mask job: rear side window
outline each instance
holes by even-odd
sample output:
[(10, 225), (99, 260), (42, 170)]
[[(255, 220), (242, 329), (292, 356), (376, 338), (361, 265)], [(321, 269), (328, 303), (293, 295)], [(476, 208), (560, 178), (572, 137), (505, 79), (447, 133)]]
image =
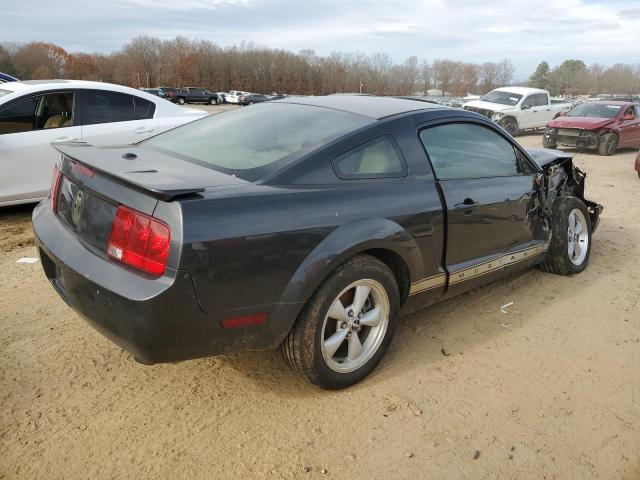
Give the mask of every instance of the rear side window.
[(406, 165), (394, 141), (388, 135), (371, 141), (352, 150), (336, 158), (333, 163), (334, 169), (338, 177), (345, 179), (370, 178), (377, 178), (400, 177), (406, 175)]
[(528, 105), (532, 107), (539, 106), (544, 106), (548, 104), (547, 101), (547, 96), (548, 95), (540, 93), (542, 94), (533, 94), (528, 97), (527, 98), (523, 103), (523, 105)]
[(86, 107), (83, 113), (83, 124), (87, 125), (137, 120), (152, 118), (155, 110), (155, 103), (131, 95), (114, 92), (96, 91), (88, 91), (86, 94)]
[(152, 102), (138, 97), (134, 97), (134, 119), (136, 120), (149, 119), (153, 117), (155, 110), (155, 104)]
[(509, 176), (518, 175), (517, 161), (514, 147), (506, 140), (495, 132), (485, 127), (475, 124), (453, 123), (433, 127), (425, 129), (420, 132), (420, 138), (426, 150), (437, 177), (441, 179), (453, 179)]

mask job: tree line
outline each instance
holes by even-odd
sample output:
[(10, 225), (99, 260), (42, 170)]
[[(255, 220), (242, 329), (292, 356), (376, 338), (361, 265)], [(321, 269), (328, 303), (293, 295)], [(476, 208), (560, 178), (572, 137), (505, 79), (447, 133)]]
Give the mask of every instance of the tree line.
[[(469, 63), (446, 59), (424, 60), (412, 55), (401, 63), (394, 63), (388, 54), (380, 53), (371, 54), (334, 52), (326, 56), (317, 55), (313, 50), (302, 50), (297, 53), (245, 43), (224, 47), (206, 40), (190, 40), (183, 37), (167, 40), (141, 35), (128, 43), (121, 49), (110, 54), (92, 53), (69, 53), (59, 46), (50, 43), (0, 44), (0, 70), (24, 79), (68, 78), (111, 82), (135, 87), (172, 86), (202, 86), (215, 91), (242, 90), (267, 93), (274, 92), (293, 94), (318, 95), (342, 92), (360, 92), (381, 95), (403, 95), (422, 94), (436, 89), (460, 97), (470, 93), (483, 94), (497, 87), (512, 84), (515, 70), (511, 60), (505, 59), (500, 62)], [(552, 70), (547, 62), (541, 63), (529, 80), (530, 85), (548, 89), (555, 95), (575, 95), (581, 93), (634, 93), (640, 91), (640, 67), (620, 64), (607, 68), (597, 63), (587, 67), (581, 60), (568, 60)]]

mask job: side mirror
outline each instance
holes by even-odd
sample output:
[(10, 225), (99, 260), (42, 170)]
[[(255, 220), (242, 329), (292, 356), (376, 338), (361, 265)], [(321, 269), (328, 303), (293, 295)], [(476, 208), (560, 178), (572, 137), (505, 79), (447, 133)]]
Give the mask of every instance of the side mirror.
[(636, 119), (636, 117), (632, 114), (627, 114), (623, 116), (623, 121), (631, 121)]
[(530, 109), (531, 107), (531, 105), (525, 104), (524, 103), (521, 107), (522, 110)]
[(566, 112), (562, 111), (558, 113), (557, 116), (558, 117), (567, 115), (566, 114)]

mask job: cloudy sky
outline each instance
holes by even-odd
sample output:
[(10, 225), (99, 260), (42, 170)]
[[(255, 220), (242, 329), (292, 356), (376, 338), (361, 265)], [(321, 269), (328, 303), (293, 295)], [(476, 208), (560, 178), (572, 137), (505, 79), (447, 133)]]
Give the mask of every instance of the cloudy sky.
[(224, 46), (245, 41), (267, 46), (292, 50), (313, 49), (320, 55), (336, 51), (385, 52), (399, 63), (412, 54), (425, 59), (444, 58), (474, 62), (495, 61), (509, 57), (517, 67), (517, 78), (526, 78), (543, 58), (553, 65), (567, 58), (579, 58), (588, 63), (640, 63), (640, 0), (496, 0), (488, 1), (466, 0), (360, 0), (40, 0), (4, 1), (0, 13), (0, 42), (45, 41), (55, 43), (70, 51), (109, 52), (118, 49), (131, 38), (144, 34), (168, 39), (180, 35), (193, 39), (207, 39)]

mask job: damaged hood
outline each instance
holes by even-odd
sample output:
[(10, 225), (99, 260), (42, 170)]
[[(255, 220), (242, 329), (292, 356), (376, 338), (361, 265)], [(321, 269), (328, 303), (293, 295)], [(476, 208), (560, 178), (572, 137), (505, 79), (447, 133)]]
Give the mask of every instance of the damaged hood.
[(463, 108), (472, 107), (470, 108), (488, 110), (495, 112), (501, 112), (510, 110), (514, 110), (515, 108), (514, 106), (506, 105), (479, 100), (474, 100), (463, 105)]
[(525, 150), (531, 156), (538, 166), (543, 169), (549, 165), (555, 162), (567, 160), (572, 158), (572, 155), (565, 152), (559, 150), (547, 149), (537, 149), (529, 148)]
[(615, 118), (584, 117), (574, 117), (562, 116), (553, 120), (548, 123), (548, 128), (569, 128), (589, 130), (599, 129), (614, 123)]

